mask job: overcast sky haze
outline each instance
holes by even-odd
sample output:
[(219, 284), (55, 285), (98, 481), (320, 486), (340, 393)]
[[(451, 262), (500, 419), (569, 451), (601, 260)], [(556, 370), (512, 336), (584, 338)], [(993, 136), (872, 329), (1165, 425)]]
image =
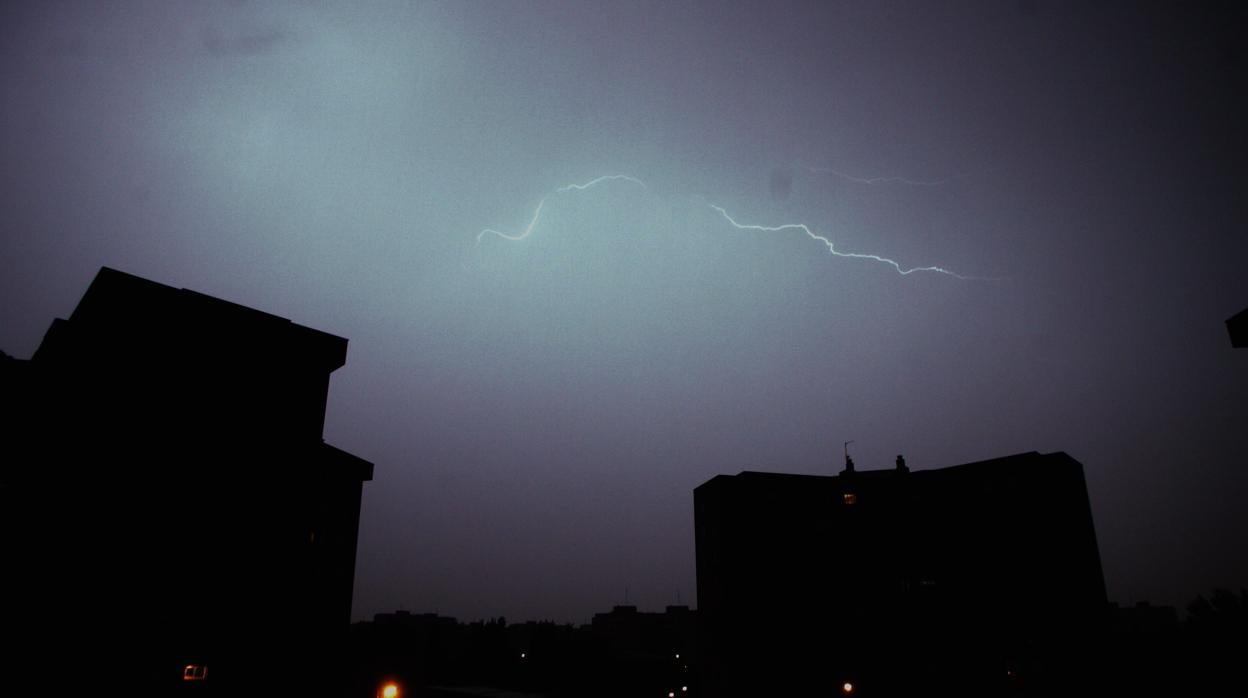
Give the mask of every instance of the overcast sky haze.
[(401, 608), (458, 616), (583, 621), (625, 598), (647, 610), (695, 598), (692, 489), (716, 474), (755, 470), (834, 474), (848, 439), (859, 469), (890, 467), (899, 452), (918, 470), (1029, 451), (1065, 450), (1085, 465), (1110, 599), (1182, 604), (1215, 587), (1248, 587), (1248, 351), (1232, 349), (1223, 322), (1248, 304), (1248, 199), (1244, 166), (1248, 24), (1240, 4), (1032, 2), (512, 2), (474, 3), (193, 2), (8, 2), (0, 13), (0, 350), (27, 359), (54, 318), (67, 316), (102, 264), (260, 309), (351, 339), (347, 361), (332, 377), (325, 440), (377, 464), (364, 494), (353, 617)]

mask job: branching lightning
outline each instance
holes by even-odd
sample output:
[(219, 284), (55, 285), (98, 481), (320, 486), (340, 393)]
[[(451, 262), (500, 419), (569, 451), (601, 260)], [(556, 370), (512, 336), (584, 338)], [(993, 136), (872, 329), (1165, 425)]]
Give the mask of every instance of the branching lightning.
[(527, 238), (532, 232), (540, 217), (541, 212), (547, 198), (543, 198), (539, 203), (529, 223), (525, 228), (523, 232), (518, 234), (512, 234), (492, 229), (484, 229), (477, 235), (477, 242), (480, 243), (482, 237), (488, 234), (492, 234), (508, 240), (518, 241)]
[[(544, 206), (550, 195), (540, 200), (529, 223), (521, 233), (515, 234), (492, 229), (483, 229), (476, 237), (478, 245), (486, 234), (492, 234), (507, 240), (516, 241), (522, 240), (530, 236), (539, 220)], [(556, 189), (554, 193), (568, 193), (574, 191), (584, 191), (606, 181), (622, 180), (630, 182), (646, 188), (644, 182), (631, 176), (618, 174), (601, 176), (583, 184), (570, 184)]]
[[(710, 208), (719, 213), (730, 225), (740, 230), (768, 232), (802, 231), (808, 237), (823, 244), (832, 255), (843, 258), (869, 260), (890, 266), (900, 275), (905, 276), (918, 272), (928, 272), (946, 275), (962, 280), (997, 280), (990, 277), (965, 276), (939, 266), (929, 266), (905, 268), (894, 260), (875, 254), (839, 251), (830, 239), (814, 232), (806, 224), (794, 223), (772, 226), (740, 223), (731, 216), (726, 209), (709, 203)], [(484, 229), (476, 236), (477, 244), (487, 235), (494, 235), (509, 241), (523, 241), (531, 235), (538, 223), (547, 200), (553, 195), (584, 191), (608, 181), (625, 181), (646, 188), (645, 183), (632, 176), (617, 174), (601, 176), (582, 184), (571, 184), (560, 187), (540, 200), (527, 226), (519, 233), (509, 233), (493, 229)], [(901, 178), (879, 178), (871, 180), (863, 180), (830, 170), (824, 170), (842, 177), (867, 184), (880, 183), (893, 181), (930, 186), (940, 182), (923, 182)]]
[(800, 230), (812, 239), (824, 244), (830, 253), (838, 257), (869, 260), (886, 264), (892, 267), (900, 274), (904, 276), (917, 272), (931, 272), (943, 274), (963, 280), (987, 280), (980, 277), (968, 277), (938, 266), (917, 267), (906, 269), (894, 260), (873, 254), (842, 252), (836, 249), (834, 243), (826, 237), (816, 234), (806, 224), (785, 224), (777, 226), (767, 226), (738, 223), (724, 208), (711, 204), (707, 204), (733, 226), (741, 230), (753, 230), (765, 232), (780, 232), (792, 230)]
[(566, 193), (574, 190), (579, 191), (585, 190), (605, 181), (616, 180), (621, 180), (631, 182), (645, 188), (646, 186), (641, 180), (627, 175), (604, 175), (588, 182), (584, 184), (572, 184), (556, 189), (560, 193)]

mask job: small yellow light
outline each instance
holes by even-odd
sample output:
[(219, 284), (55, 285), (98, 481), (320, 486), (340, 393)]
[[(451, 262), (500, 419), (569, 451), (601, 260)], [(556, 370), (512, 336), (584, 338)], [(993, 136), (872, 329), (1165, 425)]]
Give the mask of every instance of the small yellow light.
[(387, 683), (382, 689), (381, 694), (382, 698), (396, 698), (399, 694), (399, 690), (397, 685), (393, 683)]
[(845, 682), (842, 686), (842, 690), (843, 694), (848, 695), (852, 694), (854, 690), (854, 685), (850, 682)]

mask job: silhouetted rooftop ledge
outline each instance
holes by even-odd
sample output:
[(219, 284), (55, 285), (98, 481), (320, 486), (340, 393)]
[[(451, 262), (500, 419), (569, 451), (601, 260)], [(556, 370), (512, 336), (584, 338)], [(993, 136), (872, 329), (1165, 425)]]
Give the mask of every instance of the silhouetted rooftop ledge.
[(742, 471), (736, 475), (717, 475), (695, 489), (726, 481), (765, 483), (796, 482), (804, 480), (811, 482), (829, 481), (862, 482), (878, 481), (901, 477), (923, 479), (934, 474), (947, 475), (965, 474), (1002, 469), (1044, 467), (1067, 463), (1079, 465), (1077, 461), (1062, 451), (1044, 454), (1034, 451), (1030, 451), (1003, 457), (932, 469), (903, 471), (892, 468), (869, 470), (860, 470), (823, 475), (752, 471)]
[(327, 461), (334, 465), (340, 465), (349, 470), (359, 479), (370, 482), (373, 478), (373, 463), (337, 448), (327, 443), (322, 442), (321, 449)]
[(254, 353), (258, 348), (278, 353), (296, 351), (303, 357), (316, 356), (325, 369), (332, 371), (345, 364), (348, 339), (301, 325), (281, 317), (184, 288), (179, 289), (107, 267), (101, 268), (69, 318), (77, 327), (106, 325), (110, 331), (130, 330), (140, 334), (192, 333), (228, 343), (230, 339), (265, 337), (264, 346), (248, 345), (247, 350)]
[(1236, 348), (1248, 348), (1248, 308), (1246, 308), (1230, 318), (1226, 321), (1227, 327), (1231, 338), (1232, 346)]

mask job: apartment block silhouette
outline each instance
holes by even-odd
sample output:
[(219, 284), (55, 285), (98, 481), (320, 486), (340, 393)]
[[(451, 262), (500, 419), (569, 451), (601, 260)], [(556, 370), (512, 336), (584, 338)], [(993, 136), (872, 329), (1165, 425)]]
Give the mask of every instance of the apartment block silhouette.
[(1082, 465), (1064, 453), (1031, 453), (946, 468), (911, 471), (900, 456), (894, 469), (857, 472), (851, 460), (838, 476), (821, 476), (752, 472), (717, 476), (695, 489), (696, 564), (706, 695), (729, 696), (787, 692), (798, 695), (902, 695), (914, 692), (1005, 695), (1013, 682), (1049, 683), (1082, 674), (1085, 643), (1107, 615), (1106, 594)]
[(9, 603), (4, 681), (12, 687), (152, 695), (178, 693), (332, 695), (343, 682), (333, 667), (348, 632), (362, 484), (372, 478), (372, 465), (321, 440), (331, 372), (345, 364), (347, 340), (230, 302), (102, 268), (69, 318), (55, 320), (30, 361), (5, 360), (2, 375), (7, 462), (1, 488)]

